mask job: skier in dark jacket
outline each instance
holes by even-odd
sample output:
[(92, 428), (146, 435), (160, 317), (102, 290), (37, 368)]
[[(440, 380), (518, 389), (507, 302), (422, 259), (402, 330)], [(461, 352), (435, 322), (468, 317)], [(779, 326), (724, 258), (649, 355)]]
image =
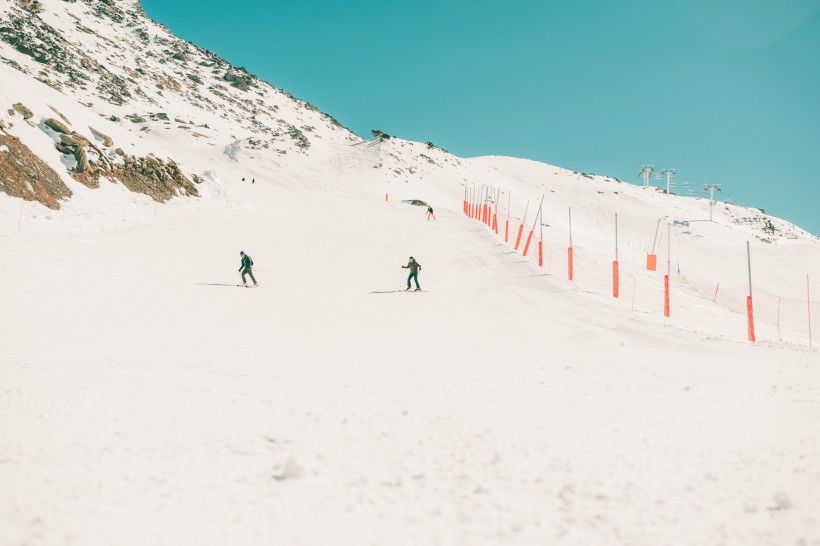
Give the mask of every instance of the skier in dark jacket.
[(252, 271), (253, 262), (250, 256), (246, 255), (243, 251), (240, 252), (241, 260), (241, 266), (239, 270), (241, 274), (242, 282), (243, 286), (247, 286), (245, 276), (246, 274), (249, 275), (255, 286), (257, 286), (257, 283), (253, 274)]
[(411, 256), (407, 266), (402, 266), (402, 268), (410, 269), (410, 273), (407, 280), (407, 287), (405, 291), (410, 290), (411, 286), (411, 279), (415, 281), (416, 291), (421, 291), (418, 280), (418, 273), (421, 269), (421, 265)]
[(432, 216), (432, 220), (436, 221), (436, 218), (432, 207), (428, 205), (427, 214), (427, 220), (429, 221), (431, 218)]

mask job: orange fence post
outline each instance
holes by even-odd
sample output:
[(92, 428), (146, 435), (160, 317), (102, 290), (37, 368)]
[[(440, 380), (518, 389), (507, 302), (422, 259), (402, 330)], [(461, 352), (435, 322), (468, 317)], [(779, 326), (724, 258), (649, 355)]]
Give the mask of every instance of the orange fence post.
[(517, 251), (519, 247), (523, 231), (523, 226), (524, 228), (523, 222), (519, 227), (516, 240), (515, 249)]
[(749, 276), (749, 294), (747, 297), (747, 311), (748, 333), (748, 340), (754, 342), (755, 340), (754, 326), (753, 317), (752, 285), (751, 269), (750, 246), (749, 240), (747, 242), (747, 260)]
[(505, 243), (508, 243), (509, 241), (509, 220), (508, 218), (505, 222)]
[(573, 280), (573, 249), (571, 245), (569, 248), (568, 246), (568, 280), (571, 281)]
[(754, 324), (753, 315), (753, 311), (752, 296), (747, 296), (747, 311), (748, 333), (748, 340), (754, 342), (755, 340)]
[(807, 297), (808, 319), (808, 326), (809, 342), (809, 346), (812, 347), (812, 339), (811, 316), (811, 308), (810, 289), (810, 285), (809, 276), (808, 273), (806, 277), (807, 279)]
[(531, 230), (528, 236), (523, 252), (523, 256), (526, 256), (527, 254), (530, 243), (533, 236), (534, 230)]
[(543, 267), (543, 255), (542, 242), (543, 241), (539, 240), (538, 245), (538, 263), (539, 267)]
[(523, 231), (523, 229), (526, 219), (528, 209), (529, 201), (527, 201), (523, 218), (522, 217), (521, 223), (519, 227), (516, 240), (515, 248), (516, 252), (519, 248), (520, 243)]
[(670, 305), (669, 282), (671, 270), (671, 223), (667, 223), (667, 263), (666, 274), (664, 277), (664, 316), (669, 317), (670, 315)]
[(388, 193), (385, 193), (385, 201), (388, 201)]
[(614, 260), (612, 264), (613, 280), (613, 298), (619, 298), (619, 262)]
[(534, 229), (536, 226), (542, 213), (542, 208), (544, 197), (544, 195), (542, 195), (541, 203), (539, 205), (539, 209), (536, 213), (536, 217), (531, 230), (528, 236), (525, 247), (523, 252), (523, 256), (526, 256), (528, 251), (529, 246), (534, 233)]

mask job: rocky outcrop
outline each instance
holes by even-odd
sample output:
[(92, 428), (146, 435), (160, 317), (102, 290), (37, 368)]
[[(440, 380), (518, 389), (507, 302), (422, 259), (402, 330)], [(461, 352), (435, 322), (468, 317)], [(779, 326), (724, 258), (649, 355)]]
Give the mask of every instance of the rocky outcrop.
[(73, 194), (60, 178), (58, 174), (45, 163), (17, 138), (8, 134), (0, 128), (0, 191), (13, 197), (17, 197), (29, 201), (37, 201), (48, 207), (55, 210), (60, 208), (59, 201), (69, 197)]
[(71, 134), (71, 130), (67, 126), (61, 122), (53, 118), (47, 118), (43, 123), (48, 127), (55, 131), (55, 132), (67, 135)]
[(22, 116), (26, 120), (27, 120), (34, 116), (31, 110), (21, 103), (15, 103), (12, 107), (12, 109)]
[(60, 141), (55, 144), (55, 148), (63, 154), (71, 155), (77, 163), (69, 172), (74, 179), (90, 188), (98, 188), (103, 177), (113, 182), (119, 182), (132, 191), (145, 194), (159, 202), (164, 202), (178, 195), (187, 196), (198, 196), (198, 191), (194, 183), (189, 180), (173, 160), (165, 161), (152, 155), (141, 157), (127, 155), (119, 148), (111, 155), (105, 150), (113, 144), (113, 140), (98, 132), (101, 137), (105, 138), (108, 145), (101, 149), (84, 136), (76, 132), (69, 134), (60, 134)]
[(114, 168), (110, 175), (132, 191), (145, 194), (159, 202), (164, 202), (177, 195), (188, 196), (199, 196), (198, 190), (192, 181), (186, 177), (177, 164), (172, 160), (165, 161), (150, 155), (145, 157), (125, 156), (123, 166)]

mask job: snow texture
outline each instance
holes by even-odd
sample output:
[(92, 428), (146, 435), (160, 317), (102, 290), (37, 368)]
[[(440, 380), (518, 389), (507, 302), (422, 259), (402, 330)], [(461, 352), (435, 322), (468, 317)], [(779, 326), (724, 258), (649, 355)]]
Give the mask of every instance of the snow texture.
[[(820, 358), (807, 329), (807, 283), (820, 288), (818, 238), (759, 210), (718, 203), (709, 222), (709, 203), (544, 164), (506, 157), (459, 158), (433, 146), (395, 138), (363, 141), (305, 103), (257, 80), (225, 81), (230, 66), (144, 18), (135, 1), (110, 3), (45, 1), (39, 18), (124, 81), (130, 96), (117, 105), (95, 85), (52, 87), (63, 76), (4, 42), (0, 47), (0, 125), (55, 170), (74, 193), (57, 211), (0, 192), (0, 545), (165, 545), (283, 544), (292, 545), (531, 545), (820, 545)], [(104, 178), (97, 190), (76, 182), (43, 121), (55, 115), (52, 105), (88, 138), (93, 127), (127, 154), (172, 158), (188, 176), (198, 176), (199, 197), (176, 197), (163, 205)], [(500, 235), (462, 213), (464, 194), (485, 185), (499, 188)], [(523, 223), (526, 238), (542, 194), (544, 267), (503, 241), (509, 205), (511, 235)], [(757, 343), (747, 342), (745, 315), (722, 297), (744, 300), (748, 286), (746, 242), (751, 248), (754, 290), (761, 300)], [(259, 289), (237, 289), (240, 249), (252, 256)], [(420, 294), (403, 293), (411, 254), (422, 264)], [(617, 212), (622, 296), (610, 295)], [(668, 258), (672, 289), (672, 317), (663, 317), (662, 284)], [(577, 278), (566, 279), (570, 206)], [(93, 10), (104, 4), (121, 8), (121, 23)], [(426, 221), (426, 209), (401, 202), (415, 199), (433, 205), (438, 221)], [(0, 0), (0, 18), (20, 12), (19, 4)], [(645, 271), (645, 258), (655, 247), (659, 271)], [(7, 111), (23, 102), (34, 118)]]

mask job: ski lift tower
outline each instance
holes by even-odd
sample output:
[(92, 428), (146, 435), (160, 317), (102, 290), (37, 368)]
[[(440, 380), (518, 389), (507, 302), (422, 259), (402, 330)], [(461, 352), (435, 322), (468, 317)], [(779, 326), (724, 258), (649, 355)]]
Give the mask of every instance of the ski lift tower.
[(710, 214), (709, 217), (709, 221), (712, 222), (713, 220), (712, 215), (712, 211), (715, 203), (714, 196), (715, 191), (721, 191), (720, 184), (706, 184), (704, 187), (704, 191), (709, 192), (710, 196), (709, 210)]
[(676, 173), (675, 169), (667, 168), (663, 168), (662, 172), (666, 177), (666, 193), (669, 194), (672, 186), (672, 179)]
[(648, 179), (654, 171), (653, 165), (643, 165), (639, 175), (643, 180), (643, 186), (648, 188), (649, 184)]

